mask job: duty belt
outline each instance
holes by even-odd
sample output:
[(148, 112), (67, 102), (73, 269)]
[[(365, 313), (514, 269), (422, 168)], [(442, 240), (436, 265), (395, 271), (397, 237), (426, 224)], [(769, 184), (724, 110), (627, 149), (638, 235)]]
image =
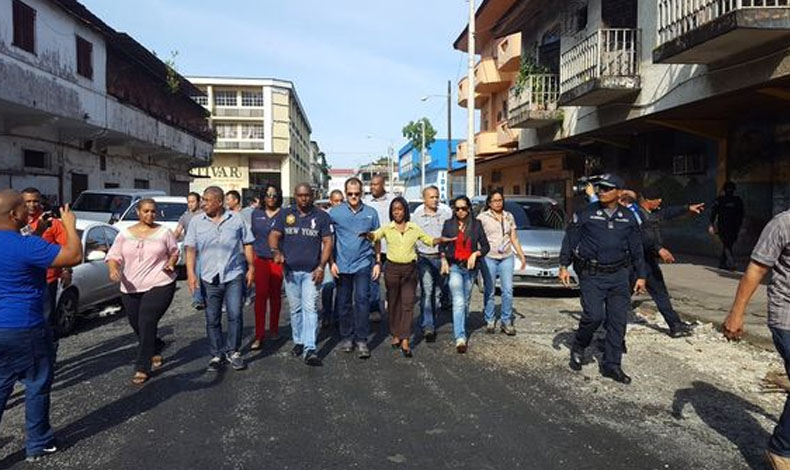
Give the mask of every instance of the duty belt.
[(605, 274), (610, 273), (614, 273), (630, 265), (629, 259), (627, 258), (617, 263), (611, 264), (601, 264), (596, 260), (591, 260), (579, 258), (574, 259), (574, 265), (578, 271), (590, 274), (603, 273)]

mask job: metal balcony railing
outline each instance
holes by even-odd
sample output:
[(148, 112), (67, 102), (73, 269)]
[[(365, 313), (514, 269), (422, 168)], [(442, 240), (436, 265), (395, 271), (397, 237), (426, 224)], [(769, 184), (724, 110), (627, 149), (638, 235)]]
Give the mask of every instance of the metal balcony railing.
[(261, 108), (255, 108), (237, 107), (233, 108), (227, 107), (216, 107), (213, 113), (215, 117), (258, 117), (262, 118), (264, 115), (264, 110)]
[(639, 57), (640, 33), (638, 29), (600, 29), (561, 55), (560, 74), (561, 81), (560, 88), (561, 94), (591, 80), (606, 77), (628, 77), (638, 75), (639, 67)]
[(559, 81), (559, 76), (555, 74), (536, 74), (529, 76), (523, 88), (520, 93), (516, 93), (516, 88), (512, 87), (509, 92), (508, 101), (508, 111), (513, 112), (519, 108), (525, 107), (529, 110), (556, 110), (560, 92)]
[(255, 140), (239, 139), (237, 140), (218, 140), (215, 144), (215, 149), (222, 150), (264, 150), (264, 140)]
[(742, 9), (781, 8), (790, 8), (790, 0), (658, 0), (658, 43), (663, 44), (679, 37), (705, 24), (715, 20), (733, 11)]

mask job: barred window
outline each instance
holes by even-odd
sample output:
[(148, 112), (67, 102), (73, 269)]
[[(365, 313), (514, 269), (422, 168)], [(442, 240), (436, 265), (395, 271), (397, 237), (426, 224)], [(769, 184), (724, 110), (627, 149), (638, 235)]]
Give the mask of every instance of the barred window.
[(215, 127), (217, 135), (217, 138), (226, 139), (234, 139), (238, 137), (237, 130), (237, 125), (228, 123), (216, 123)]
[(214, 91), (214, 104), (217, 106), (237, 106), (237, 95), (236, 91)]
[(242, 106), (257, 107), (264, 107), (264, 102), (263, 93), (260, 91), (242, 91), (241, 102)]
[(199, 96), (194, 96), (192, 97), (195, 102), (203, 106), (207, 106), (208, 104), (208, 97), (204, 95), (197, 95)]
[(242, 138), (247, 139), (264, 139), (264, 128), (262, 124), (242, 124)]

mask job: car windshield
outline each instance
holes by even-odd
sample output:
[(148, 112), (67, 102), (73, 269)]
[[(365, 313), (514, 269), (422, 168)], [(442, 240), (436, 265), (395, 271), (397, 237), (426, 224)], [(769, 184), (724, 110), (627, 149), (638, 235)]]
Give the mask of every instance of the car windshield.
[(548, 202), (526, 201), (510, 201), (506, 200), (504, 209), (513, 214), (518, 230), (550, 229), (555, 230), (563, 230), (565, 225), (564, 220), (564, 212), (558, 205)]
[(74, 202), (71, 208), (76, 211), (93, 212), (104, 212), (116, 214), (122, 213), (132, 203), (132, 198), (128, 196), (113, 194), (89, 193), (81, 193)]
[[(177, 222), (183, 214), (187, 211), (188, 207), (186, 202), (182, 203), (174, 202), (157, 202), (156, 204), (157, 210), (156, 221), (161, 222)], [(138, 220), (137, 210), (131, 209), (124, 219), (127, 220)]]

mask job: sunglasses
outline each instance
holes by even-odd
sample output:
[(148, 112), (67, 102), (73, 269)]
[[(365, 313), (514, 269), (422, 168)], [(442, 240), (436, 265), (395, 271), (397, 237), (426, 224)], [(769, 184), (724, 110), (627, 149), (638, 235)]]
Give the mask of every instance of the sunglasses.
[(359, 192), (348, 192), (345, 194), (349, 197), (359, 197), (361, 193)]
[(470, 209), (466, 206), (456, 206), (458, 207), (454, 207), (454, 209), (456, 212), (463, 211), (468, 212), (469, 210)]
[(276, 198), (277, 196), (277, 194), (275, 193), (266, 193), (265, 196), (267, 198)]

